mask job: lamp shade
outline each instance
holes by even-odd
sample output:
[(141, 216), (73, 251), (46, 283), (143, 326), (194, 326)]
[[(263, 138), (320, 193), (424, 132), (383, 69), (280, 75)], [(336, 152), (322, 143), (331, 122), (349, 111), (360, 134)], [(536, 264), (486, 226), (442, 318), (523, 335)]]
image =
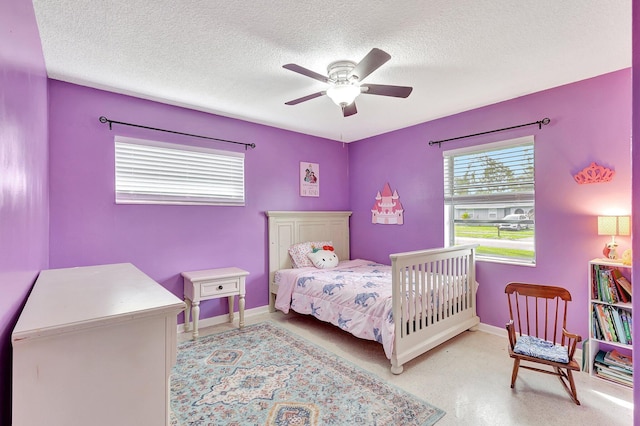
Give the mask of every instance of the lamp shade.
[(598, 235), (606, 235), (613, 236), (620, 235), (625, 236), (630, 235), (630, 216), (598, 216)]
[(335, 104), (342, 107), (349, 105), (354, 102), (355, 98), (361, 93), (359, 86), (350, 84), (337, 84), (327, 89), (326, 93), (328, 97), (332, 99)]

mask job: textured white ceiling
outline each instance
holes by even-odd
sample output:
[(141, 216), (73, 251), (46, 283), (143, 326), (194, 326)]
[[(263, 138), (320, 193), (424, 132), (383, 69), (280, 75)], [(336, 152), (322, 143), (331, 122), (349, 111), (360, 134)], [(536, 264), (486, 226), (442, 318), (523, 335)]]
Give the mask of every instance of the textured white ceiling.
[[(353, 141), (631, 66), (631, 0), (413, 0), (394, 2), (381, 0), (321, 1), (266, 0), (262, 1), (160, 0), (33, 0), (49, 77), (57, 79), (346, 142)], [(283, 64), (294, 63), (324, 75), (328, 64), (341, 58), (358, 62), (375, 46), (389, 53), (393, 58), (366, 79), (366, 83), (414, 86), (408, 99), (363, 95), (357, 99), (358, 114), (345, 118), (326, 95), (291, 107), (284, 102), (325, 89), (326, 84), (281, 68)]]

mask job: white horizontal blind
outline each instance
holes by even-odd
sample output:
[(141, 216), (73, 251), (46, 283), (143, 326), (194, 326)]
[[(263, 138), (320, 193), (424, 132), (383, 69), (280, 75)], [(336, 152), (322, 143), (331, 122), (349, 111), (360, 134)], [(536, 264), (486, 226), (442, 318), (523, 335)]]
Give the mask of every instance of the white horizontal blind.
[(207, 148), (181, 145), (116, 136), (115, 141), (115, 173), (116, 203), (143, 204), (184, 204), (233, 205), (240, 206), (244, 205), (244, 154), (240, 153), (215, 150)]
[(534, 201), (534, 154), (533, 137), (515, 140), (511, 143), (503, 143), (496, 145), (486, 145), (475, 150), (448, 151), (444, 153), (445, 197), (445, 203), (452, 204), (485, 204), (493, 202), (507, 203), (511, 202)]

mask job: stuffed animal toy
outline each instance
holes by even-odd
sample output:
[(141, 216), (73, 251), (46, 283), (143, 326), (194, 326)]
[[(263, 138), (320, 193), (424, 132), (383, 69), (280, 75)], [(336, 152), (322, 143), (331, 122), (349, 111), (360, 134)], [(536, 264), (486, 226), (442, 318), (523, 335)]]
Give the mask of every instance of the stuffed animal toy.
[(622, 263), (625, 265), (631, 265), (632, 263), (632, 250), (630, 249), (628, 249), (623, 252), (622, 261)]
[(325, 249), (321, 250), (315, 250), (307, 255), (316, 268), (322, 269), (335, 267), (339, 264), (339, 260), (333, 249), (333, 247), (325, 246), (330, 248), (330, 250)]

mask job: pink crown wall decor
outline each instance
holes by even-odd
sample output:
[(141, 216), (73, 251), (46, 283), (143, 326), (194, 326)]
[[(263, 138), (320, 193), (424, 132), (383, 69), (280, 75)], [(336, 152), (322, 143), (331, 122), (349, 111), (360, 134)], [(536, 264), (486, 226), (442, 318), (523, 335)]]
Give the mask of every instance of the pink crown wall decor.
[(391, 224), (402, 225), (403, 223), (404, 211), (398, 195), (397, 191), (392, 191), (389, 183), (386, 183), (383, 188), (382, 192), (378, 191), (372, 209), (372, 224)]
[(575, 181), (579, 184), (588, 184), (595, 183), (608, 182), (612, 180), (615, 174), (615, 171), (610, 169), (603, 166), (597, 165), (594, 161), (590, 165), (577, 173), (574, 176)]

